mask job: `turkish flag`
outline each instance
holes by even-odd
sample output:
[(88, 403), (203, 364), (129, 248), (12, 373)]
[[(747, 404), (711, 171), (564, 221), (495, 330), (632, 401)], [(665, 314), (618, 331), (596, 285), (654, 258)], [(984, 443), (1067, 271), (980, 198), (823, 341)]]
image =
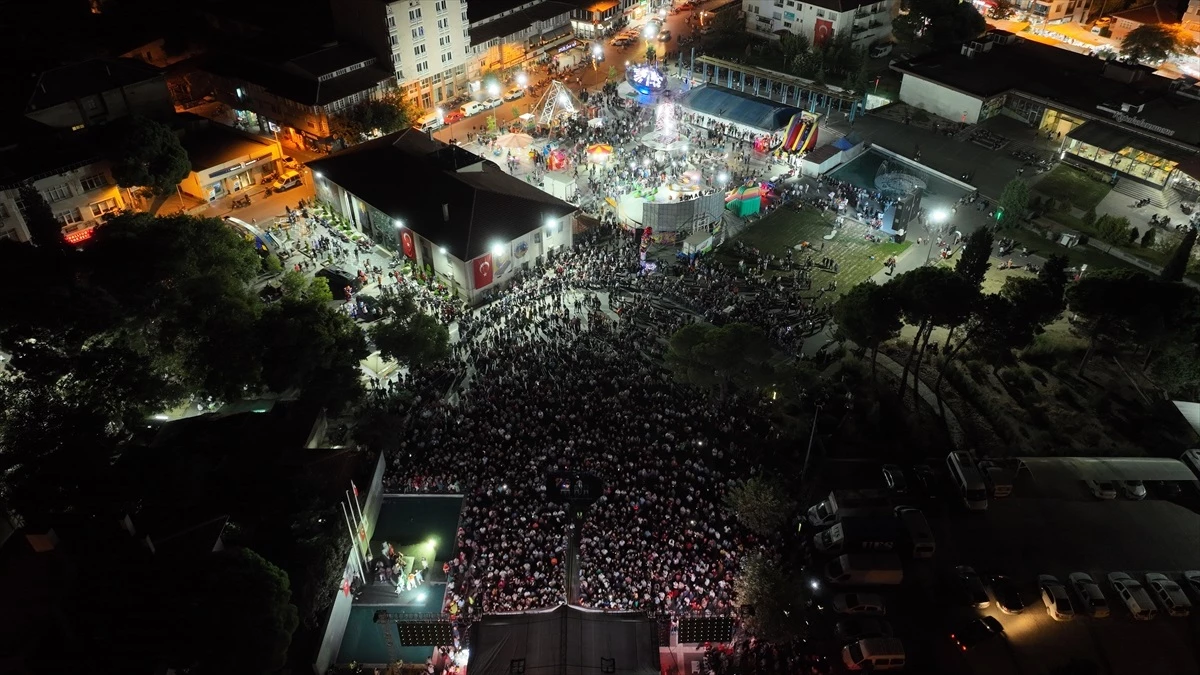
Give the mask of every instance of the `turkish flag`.
[(819, 47), (824, 45), (834, 34), (833, 24), (830, 20), (818, 19), (815, 22), (813, 45)]
[(473, 266), (474, 288), (480, 289), (492, 283), (494, 271), (491, 252), (474, 260)]
[(403, 252), (405, 256), (411, 259), (415, 259), (415, 246), (412, 233), (404, 229), (401, 234), (401, 240)]

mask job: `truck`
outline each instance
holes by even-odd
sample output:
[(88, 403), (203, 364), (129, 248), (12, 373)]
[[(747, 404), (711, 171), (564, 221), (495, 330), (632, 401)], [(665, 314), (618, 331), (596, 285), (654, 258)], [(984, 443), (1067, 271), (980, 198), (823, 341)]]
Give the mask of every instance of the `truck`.
[(833, 490), (825, 499), (809, 508), (807, 512), (807, 519), (811, 525), (827, 525), (852, 515), (866, 515), (891, 506), (889, 493), (884, 490)]
[(897, 549), (901, 534), (898, 520), (892, 513), (874, 517), (848, 517), (840, 520), (813, 537), (814, 546), (823, 553), (838, 555), (845, 553), (890, 553)]
[(861, 555), (853, 554), (843, 554), (829, 561), (825, 569), (825, 577), (831, 584), (840, 585), (899, 585), (903, 580), (903, 568), (900, 558), (894, 554)]

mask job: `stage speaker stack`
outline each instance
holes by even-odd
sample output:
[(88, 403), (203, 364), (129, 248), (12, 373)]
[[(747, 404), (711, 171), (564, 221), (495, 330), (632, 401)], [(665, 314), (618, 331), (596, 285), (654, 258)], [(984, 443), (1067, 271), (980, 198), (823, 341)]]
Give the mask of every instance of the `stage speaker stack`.
[(405, 646), (421, 646), (436, 647), (454, 645), (451, 624), (447, 621), (422, 622), (418, 621), (402, 621), (397, 623), (400, 635), (401, 644)]
[(657, 625), (658, 645), (661, 647), (670, 647), (671, 625), (671, 620), (669, 616), (662, 616), (658, 618)]
[(689, 643), (724, 643), (732, 641), (733, 636), (734, 622), (733, 617), (714, 617), (710, 618), (680, 618), (679, 639), (680, 644)]

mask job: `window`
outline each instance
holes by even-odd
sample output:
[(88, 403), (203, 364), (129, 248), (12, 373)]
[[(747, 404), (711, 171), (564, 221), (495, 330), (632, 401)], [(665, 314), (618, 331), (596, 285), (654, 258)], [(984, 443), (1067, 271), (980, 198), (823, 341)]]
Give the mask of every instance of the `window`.
[(793, 23), (789, 21), (785, 21), (783, 25), (784, 25), (784, 27), (788, 29), (792, 28), (793, 24)]
[(387, 24), (389, 28), (393, 28), (396, 26), (395, 17), (393, 16), (388, 16), (387, 19)]
[(817, 17), (820, 18), (824, 18), (825, 16), (825, 11), (822, 9), (818, 9), (817, 12)]
[(53, 187), (46, 191), (45, 195), (47, 202), (53, 203), (71, 197), (72, 195), (68, 185), (63, 184), (58, 186)]
[(441, 19), (438, 19), (437, 24), (439, 31), (444, 31), (449, 29), (449, 21), (446, 17)]
[(390, 38), (390, 43), (393, 47), (394, 46), (398, 44), (398, 36), (394, 34), (391, 34), (389, 40)]
[(446, 46), (450, 40), (448, 36), (441, 36), (438, 40), (439, 46)]
[(92, 176), (86, 177), (81, 180), (81, 186), (84, 192), (87, 192), (98, 189), (107, 185), (108, 183), (106, 176), (102, 174), (98, 174)]
[(419, 56), (425, 54), (426, 48), (424, 44), (420, 44), (415, 46), (413, 51), (415, 56)]
[(440, 72), (435, 74), (432, 78), (432, 83), (437, 84), (441, 82), (444, 74)]
[(114, 197), (103, 201), (91, 204), (90, 209), (93, 217), (99, 217), (105, 213), (115, 210), (117, 207), (117, 203)]
[(422, 107), (426, 109), (433, 107), (430, 96), (427, 92), (421, 95)]
[(416, 64), (416, 72), (419, 73), (427, 72), (429, 68), (428, 67), (428, 61), (422, 61)]
[(424, 34), (423, 26), (412, 28), (412, 36), (414, 40), (423, 38)]
[(9, 218), (10, 214), (5, 204), (0, 203), (0, 220), (5, 220)]
[(447, 8), (447, 0), (437, 0), (434, 5), (436, 12), (440, 14), (446, 12)]
[(65, 225), (69, 225), (75, 223), (82, 222), (83, 219), (78, 208), (65, 211), (56, 214), (55, 218), (60, 221)]
[(444, 64), (451, 62), (453, 58), (452, 52), (441, 53), (441, 62)]
[(420, 7), (415, 7), (417, 8), (410, 9), (408, 13), (410, 18), (410, 22), (415, 22), (421, 20), (421, 11)]
[(393, 63), (398, 64), (402, 59), (401, 55), (398, 53), (393, 53), (392, 55)]

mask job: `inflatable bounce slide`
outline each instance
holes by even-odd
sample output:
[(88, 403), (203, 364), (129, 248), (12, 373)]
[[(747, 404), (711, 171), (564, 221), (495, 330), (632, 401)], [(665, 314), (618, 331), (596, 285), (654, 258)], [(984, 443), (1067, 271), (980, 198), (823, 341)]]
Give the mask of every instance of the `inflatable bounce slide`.
[(810, 112), (800, 112), (792, 117), (785, 135), (782, 150), (793, 153), (802, 153), (813, 149), (816, 144), (819, 114)]

